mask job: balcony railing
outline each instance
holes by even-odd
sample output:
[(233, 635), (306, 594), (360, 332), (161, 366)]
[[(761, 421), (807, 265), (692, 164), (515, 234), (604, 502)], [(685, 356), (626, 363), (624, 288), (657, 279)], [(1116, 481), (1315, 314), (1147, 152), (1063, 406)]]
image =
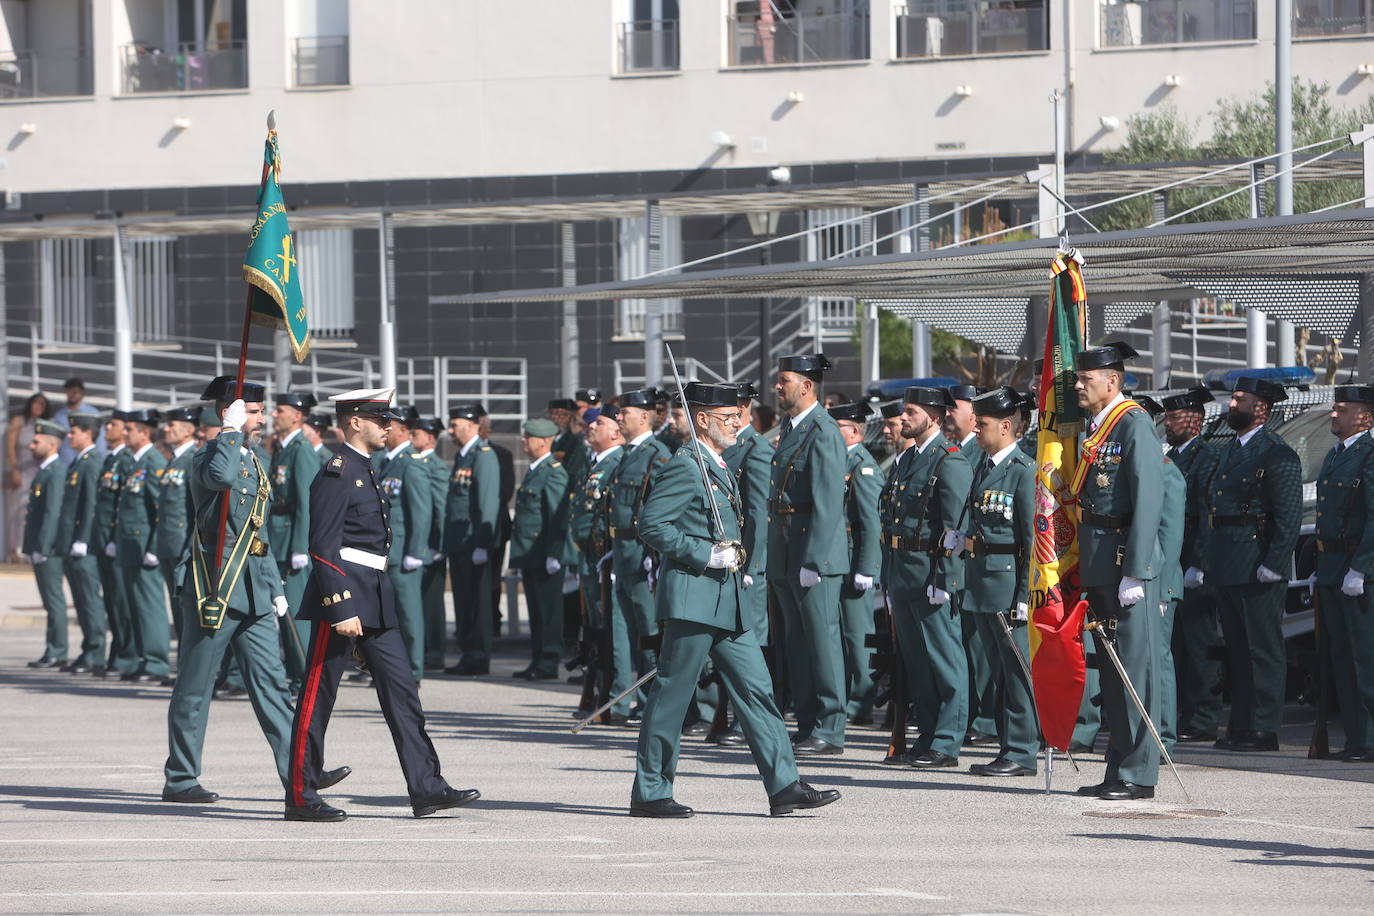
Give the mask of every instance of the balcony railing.
[(1116, 0), (1100, 0), (1101, 46), (1106, 47), (1242, 40), (1254, 40), (1256, 19), (1255, 0), (1140, 0), (1136, 2), (1120, 2)]
[(898, 58), (913, 58), (1040, 51), (1048, 49), (1047, 0), (967, 0), (939, 3), (926, 0), (898, 8), (896, 26)]
[(621, 73), (664, 71), (675, 71), (679, 69), (679, 41), (678, 22), (674, 20), (644, 20), (618, 23), (618, 36)]
[(1370, 0), (1298, 0), (1294, 5), (1294, 35), (1302, 37), (1361, 35), (1374, 33), (1374, 2)]
[(204, 91), (247, 88), (247, 47), (244, 41), (207, 43), (203, 47), (188, 43), (177, 46), (175, 52), (167, 53), (152, 43), (140, 42), (123, 46), (123, 90), (125, 94), (157, 92)]
[(292, 42), (294, 73), (294, 85), (298, 87), (344, 85), (349, 84), (349, 36), (296, 37)]
[(0, 53), (0, 100), (89, 95), (93, 93), (92, 58), (88, 49), (57, 49), (38, 52), (29, 50)]
[(866, 11), (847, 14), (804, 15), (800, 14), (774, 15), (752, 14), (726, 17), (729, 40), (729, 65), (737, 67), (817, 63), (831, 61), (864, 60), (870, 56), (869, 17)]

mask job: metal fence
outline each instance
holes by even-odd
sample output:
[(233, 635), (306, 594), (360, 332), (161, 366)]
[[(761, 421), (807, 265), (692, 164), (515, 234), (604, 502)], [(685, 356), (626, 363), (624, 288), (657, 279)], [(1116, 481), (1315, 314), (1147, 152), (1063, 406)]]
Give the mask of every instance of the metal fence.
[(172, 51), (166, 52), (156, 45), (148, 42), (136, 42), (122, 47), (123, 93), (200, 91), (247, 88), (247, 43), (243, 41), (225, 41), (201, 46), (191, 43), (180, 44)]
[(868, 59), (870, 54), (870, 24), (867, 10), (843, 14), (808, 15), (789, 10), (778, 11), (770, 7), (766, 12), (727, 17), (727, 33), (729, 37), (729, 66), (764, 66)]
[(922, 0), (898, 8), (896, 21), (897, 57), (910, 58), (1006, 53), (1046, 50), (1049, 46), (1047, 0), (942, 0)]
[(1242, 40), (1255, 40), (1256, 16), (1255, 0), (1141, 0), (1124, 4), (1113, 0), (1099, 0), (1101, 29), (1100, 42), (1102, 47)]
[(29, 50), (0, 52), (0, 99), (23, 99), (47, 97), (91, 95), (93, 91), (92, 58), (89, 49), (53, 49), (40, 52)]
[(654, 20), (623, 22), (618, 24), (618, 41), (620, 52), (620, 69), (622, 73), (662, 71), (673, 71), (679, 69), (679, 33), (677, 19)]
[(347, 85), (349, 81), (349, 36), (298, 37), (292, 41), (294, 73), (294, 85), (300, 87), (338, 85)]

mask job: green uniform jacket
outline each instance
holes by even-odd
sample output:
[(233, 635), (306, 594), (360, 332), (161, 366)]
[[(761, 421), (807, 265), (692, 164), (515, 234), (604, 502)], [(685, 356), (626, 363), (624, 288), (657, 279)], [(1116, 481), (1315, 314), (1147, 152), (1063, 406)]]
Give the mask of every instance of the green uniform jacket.
[(103, 551), (107, 544), (114, 542), (114, 532), (118, 501), (129, 469), (133, 463), (132, 451), (123, 445), (117, 452), (112, 452), (104, 457), (101, 466), (99, 486), (96, 503), (95, 528), (96, 547), (92, 545), (93, 550)]
[(56, 547), (63, 557), (69, 555), (72, 543), (81, 542), (87, 543), (88, 555), (99, 555), (108, 541), (102, 541), (96, 525), (97, 505), (99, 497), (101, 477), (101, 458), (93, 445), (74, 459), (67, 472)]
[[(432, 449), (421, 457), (429, 473), (431, 486), (430, 490), (432, 505), (430, 532), (428, 544), (431, 554), (443, 552), (444, 531), (446, 526), (446, 509), (448, 492), (449, 470), (448, 465), (444, 462), (436, 449)], [(423, 558), (429, 562), (428, 555)]]
[(1182, 565), (1173, 559), (1182, 553), (1186, 527), (1187, 481), (1174, 462), (1166, 457), (1164, 464), (1163, 481), (1163, 499), (1159, 537), (1161, 555), (1163, 559), (1161, 573), (1161, 601), (1182, 600), (1184, 594)]
[(526, 474), (515, 494), (515, 511), (509, 563), (511, 568), (544, 570), (548, 558), (562, 559), (565, 540), (568, 484), (566, 471), (560, 462), (550, 454)]
[(487, 440), (478, 438), (465, 455), (460, 452), (455, 457), (446, 491), (446, 516), (444, 528), (444, 551), (449, 554), (470, 556), (474, 549), (481, 548), (491, 551), (499, 538), (500, 494), (500, 468), (497, 455)]
[(1180, 452), (1176, 447), (1170, 448), (1166, 455), (1176, 466), (1187, 482), (1187, 493), (1185, 504), (1184, 538), (1180, 563), (1184, 569), (1193, 564), (1196, 550), (1196, 542), (1207, 515), (1206, 504), (1208, 491), (1218, 463), (1218, 452), (1199, 435)]
[(275, 559), (280, 563), (288, 563), (292, 554), (309, 554), (309, 494), (311, 486), (322, 465), (313, 449), (298, 431), (266, 467), (270, 468), (273, 492), (273, 500), (267, 524)]
[(845, 508), (850, 554), (849, 573), (878, 578), (880, 574), (881, 556), (879, 501), (882, 490), (882, 473), (871, 453), (860, 443), (847, 451)]
[[(708, 568), (713, 546), (718, 540), (699, 465), (689, 444), (678, 450), (658, 476), (641, 514), (640, 533), (646, 545), (659, 553), (661, 564), (655, 597), (657, 619), (690, 621), (730, 632), (741, 632), (741, 575), (736, 571)], [(716, 454), (704, 446), (700, 446), (712, 482), (711, 493), (724, 527), (722, 540), (741, 540), (743, 536), (738, 497), (734, 490), (734, 477)]]
[(164, 469), (161, 479), (158, 498), (158, 523), (155, 554), (165, 562), (169, 560), (174, 564), (181, 559), (189, 547), (191, 531), (188, 478), (194, 455), (193, 444), (179, 456), (174, 456)]
[(145, 555), (155, 553), (161, 476), (166, 466), (166, 461), (156, 447), (149, 445), (141, 459), (136, 459), (127, 472), (117, 506), (115, 540), (117, 550), (116, 559), (121, 566), (131, 568), (142, 567)]
[(976, 434), (970, 434), (966, 442), (958, 443), (950, 443), (958, 446), (960, 453), (964, 458), (971, 468), (976, 468), (981, 461), (985, 460), (986, 456), (978, 443)]
[[(959, 553), (946, 553), (941, 547), (944, 531), (955, 528), (971, 487), (972, 470), (958, 449), (937, 434), (922, 453), (913, 445), (905, 454), (910, 456), (904, 464), (899, 455), (894, 474), (880, 501), (884, 555), (885, 582), (892, 597), (901, 600), (926, 600), (926, 586), (932, 585), (952, 594), (964, 586), (964, 562)], [(900, 539), (904, 546), (893, 547), (893, 538)]]
[(577, 485), (586, 466), (590, 461), (591, 456), (584, 436), (566, 430), (556, 438), (552, 445), (553, 458), (562, 464), (568, 476), (570, 490)]
[[(189, 476), (201, 548), (207, 559), (207, 570), (211, 576), (216, 576), (219, 565), (208, 561), (213, 555), (218, 534), (222, 493), (229, 490), (229, 518), (224, 530), (224, 540), (220, 563), (226, 561), (247, 525), (259, 486), (271, 485), (261, 475), (266, 474), (266, 467), (255, 461), (256, 452), (246, 456), (241, 449), (244, 434), (240, 431), (223, 431), (194, 456)], [(263, 556), (249, 556), (245, 559), (242, 572), (228, 592), (220, 595), (230, 608), (248, 615), (262, 616), (273, 613), (272, 600), (284, 594), (280, 572), (271, 551), (269, 542), (269, 551)], [(257, 537), (266, 540), (271, 537), (265, 525), (258, 530)], [(188, 575), (183, 595), (191, 592), (193, 587)]]
[(642, 503), (653, 487), (656, 474), (667, 464), (671, 456), (662, 442), (651, 436), (637, 446), (627, 449), (610, 477), (606, 501), (607, 523), (614, 547), (613, 567), (617, 576), (643, 576), (644, 547), (637, 535)]
[[(1028, 602), (1029, 567), (1033, 556), (1035, 504), (1035, 469), (1033, 461), (1018, 447), (994, 468), (981, 472), (975, 471), (967, 509), (967, 533), (975, 545), (965, 564), (966, 596), (963, 609), (983, 613), (1008, 612), (1021, 602)], [(981, 461), (985, 464), (988, 459), (985, 454)]]
[(334, 452), (322, 443), (319, 445), (310, 447), (312, 452), (318, 460), (321, 468), (334, 456)]
[[(1352, 569), (1369, 577), (1374, 571), (1374, 491), (1374, 441), (1366, 433), (1338, 454), (1335, 447), (1326, 455), (1316, 481), (1316, 514), (1315, 533), (1318, 540), (1317, 581), (1319, 585), (1340, 586), (1348, 569)], [(1366, 588), (1374, 588), (1373, 581)]]
[[(1084, 514), (1080, 530), (1080, 576), (1083, 587), (1117, 587), (1124, 576), (1151, 581), (1162, 573), (1159, 535), (1162, 507), (1160, 496), (1163, 488), (1163, 456), (1153, 421), (1143, 407), (1124, 414), (1100, 449), (1094, 466), (1089, 468), (1078, 500)], [(1116, 519), (1110, 526), (1089, 524), (1087, 512)]]
[(745, 425), (734, 444), (721, 455), (734, 474), (744, 514), (743, 543), (748, 556), (743, 571), (756, 578), (764, 575), (767, 569), (769, 521), (768, 503), (772, 460), (775, 451), (766, 438), (750, 425)]
[(55, 454), (52, 461), (38, 471), (30, 484), (24, 529), (22, 550), (27, 556), (36, 553), (54, 557), (58, 555), (58, 531), (61, 519), (66, 481), (66, 466)]
[(433, 505), (430, 492), (431, 486), (430, 473), (411, 443), (405, 443), (392, 458), (388, 458), (386, 451), (375, 453), (372, 458), (381, 489), (388, 498), (391, 507), (389, 532), (391, 540), (388, 561), (391, 566), (400, 566), (405, 556), (426, 560), (428, 553), (427, 548)]
[(817, 404), (779, 442), (771, 463), (768, 577), (774, 579), (795, 579), (804, 565), (823, 575), (843, 575), (849, 568), (848, 544), (844, 535), (845, 445), (836, 421)]
[(569, 494), (567, 538), (562, 563), (582, 575), (595, 575), (595, 565), (604, 554), (606, 541), (604, 502), (610, 477), (624, 456), (624, 448), (616, 447), (600, 461), (589, 461), (585, 467), (581, 482)]
[(666, 423), (653, 435), (656, 440), (663, 444), (670, 456), (676, 452), (684, 443), (677, 437), (670, 424)]
[(1196, 566), (1205, 572), (1207, 585), (1254, 584), (1259, 565), (1287, 577), (1300, 528), (1302, 507), (1302, 472), (1298, 456), (1279, 436), (1262, 426), (1243, 448), (1234, 439), (1222, 449), (1207, 499), (1208, 520), (1199, 533)]

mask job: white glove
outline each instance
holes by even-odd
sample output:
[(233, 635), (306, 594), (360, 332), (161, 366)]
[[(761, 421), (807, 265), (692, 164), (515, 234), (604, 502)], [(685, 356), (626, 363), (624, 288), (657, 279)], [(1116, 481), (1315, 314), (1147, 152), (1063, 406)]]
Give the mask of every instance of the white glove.
[(651, 572), (653, 569), (653, 560), (651, 556), (645, 556), (642, 562), (642, 566), (645, 572)]
[(819, 572), (803, 567), (799, 573), (799, 584), (804, 588), (811, 588), (820, 583), (821, 578)]
[(33, 565), (38, 565), (47, 561), (48, 556), (42, 553), (35, 552), (30, 555), (30, 560)]
[(1129, 607), (1144, 599), (1145, 590), (1143, 580), (1126, 576), (1121, 579), (1118, 590), (1118, 602), (1123, 607)]
[(404, 554), (402, 562), (402, 569), (406, 572), (410, 572), (418, 569), (424, 565), (423, 559)]
[(742, 577), (742, 585), (745, 590), (749, 589), (753, 584), (754, 580), (752, 576), (748, 574), (744, 574)]
[(559, 572), (562, 568), (561, 562), (555, 558), (551, 557), (546, 559), (545, 567), (547, 575), (553, 575)]
[(1257, 581), (1267, 584), (1276, 583), (1282, 581), (1284, 577), (1262, 565), (1257, 568), (1256, 577)]
[(107, 557), (112, 559), (116, 557), (117, 553), (117, 548), (114, 542), (110, 542), (104, 547), (104, 552)]
[(656, 584), (658, 580), (658, 576), (654, 570), (650, 569), (647, 574), (647, 585), (652, 592), (656, 589)]
[(714, 546), (711, 551), (710, 557), (707, 564), (708, 568), (723, 569), (733, 569), (737, 563), (737, 550), (732, 546)]
[(1028, 621), (1029, 615), (1028, 606), (1026, 602), (1018, 602), (1013, 611), (1011, 617), (1013, 621)]
[(948, 551), (960, 551), (964, 549), (964, 544), (965, 536), (962, 531), (949, 530), (944, 533), (942, 540), (942, 548)]
[(241, 430), (246, 420), (246, 407), (242, 398), (232, 402), (225, 410), (223, 416), (223, 425), (224, 431), (234, 431)]
[(1364, 585), (1365, 575), (1362, 573), (1350, 568), (1345, 575), (1341, 588), (1342, 593), (1353, 598), (1364, 594)]
[(442, 561), (445, 555), (440, 551), (432, 551), (430, 560), (427, 562), (430, 564), (436, 563)]
[(272, 605), (275, 612), (278, 617), (283, 617), (287, 614), (288, 608), (288, 603), (285, 596), (279, 595), (272, 598)]
[(928, 600), (933, 604), (938, 606), (946, 604), (950, 601), (950, 596), (948, 592), (932, 585), (928, 585), (926, 592)]
[(145, 553), (143, 560), (143, 567), (149, 569), (155, 568), (160, 564), (157, 556), (151, 553)]
[(72, 543), (69, 555), (73, 558), (78, 559), (86, 557), (88, 553), (88, 547), (87, 543), (78, 541)]
[(603, 571), (607, 563), (611, 562), (613, 555), (613, 551), (608, 551), (596, 562), (596, 568), (599, 573)]
[(305, 553), (293, 553), (290, 557), (290, 565), (293, 570), (298, 571), (308, 567), (310, 560), (309, 555)]
[(1204, 572), (1200, 569), (1196, 567), (1190, 567), (1184, 572), (1183, 584), (1186, 589), (1196, 588), (1204, 585)]
[(869, 590), (873, 587), (874, 582), (873, 577), (857, 573), (853, 575), (853, 587), (861, 592), (865, 592)]
[(472, 564), (478, 566), (485, 565), (489, 560), (488, 551), (484, 548), (474, 548), (471, 559)]

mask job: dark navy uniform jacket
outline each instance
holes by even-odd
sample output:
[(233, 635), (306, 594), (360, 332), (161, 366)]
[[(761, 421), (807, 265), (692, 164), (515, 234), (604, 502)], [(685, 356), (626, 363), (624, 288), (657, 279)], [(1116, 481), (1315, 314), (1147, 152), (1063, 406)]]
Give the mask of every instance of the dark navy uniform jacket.
[[(380, 628), (398, 626), (395, 592), (384, 565), (391, 544), (389, 502), (379, 485), (372, 462), (347, 444), (339, 454), (327, 461), (310, 487), (309, 550), (312, 558), (311, 577), (296, 616), (298, 620), (338, 623), (356, 616), (365, 627)], [(383, 559), (381, 570), (343, 558), (342, 548), (353, 548)]]

